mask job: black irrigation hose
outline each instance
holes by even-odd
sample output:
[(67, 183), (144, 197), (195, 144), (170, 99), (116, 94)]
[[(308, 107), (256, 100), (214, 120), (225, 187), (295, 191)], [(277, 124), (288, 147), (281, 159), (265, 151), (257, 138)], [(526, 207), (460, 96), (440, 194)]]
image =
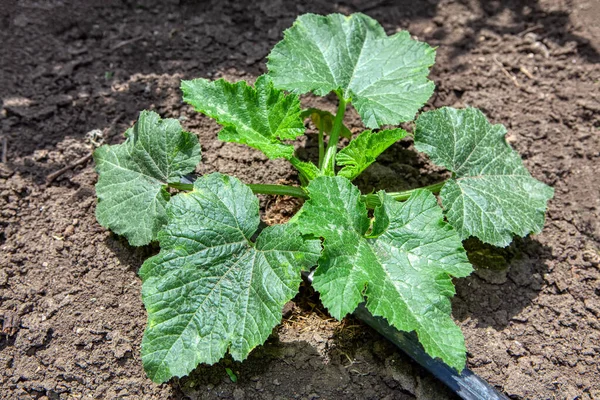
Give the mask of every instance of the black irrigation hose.
[[(509, 400), (506, 396), (500, 393), (483, 379), (467, 368), (459, 373), (440, 360), (434, 359), (428, 355), (420, 344), (415, 334), (402, 332), (389, 325), (385, 319), (373, 316), (366, 308), (363, 303), (353, 312), (357, 318), (371, 327), (398, 347), (420, 365), (427, 370), (464, 400)], [(187, 176), (181, 179), (181, 183), (193, 183), (195, 177)], [(313, 279), (313, 272), (309, 273), (303, 273), (303, 277), (311, 284)], [(267, 226), (266, 225), (262, 221), (256, 235)]]
[[(462, 399), (469, 400), (508, 400), (508, 398), (502, 394), (480, 377), (467, 368), (459, 373), (439, 359), (434, 359), (425, 352), (414, 333), (408, 333), (400, 331), (389, 325), (385, 319), (373, 316), (362, 303), (354, 312), (354, 316), (371, 327), (398, 347), (420, 365), (427, 370), (447, 386)], [(303, 276), (308, 282), (312, 283), (313, 272), (309, 273), (303, 273)]]
[(389, 325), (383, 318), (375, 317), (361, 304), (354, 313), (356, 317), (374, 329), (393, 343), (412, 358), (420, 365), (431, 373), (446, 385), (460, 397), (466, 400), (508, 400), (507, 397), (500, 393), (483, 379), (466, 367), (460, 374), (440, 360), (431, 358), (423, 349), (414, 334), (410, 334), (397, 330)]

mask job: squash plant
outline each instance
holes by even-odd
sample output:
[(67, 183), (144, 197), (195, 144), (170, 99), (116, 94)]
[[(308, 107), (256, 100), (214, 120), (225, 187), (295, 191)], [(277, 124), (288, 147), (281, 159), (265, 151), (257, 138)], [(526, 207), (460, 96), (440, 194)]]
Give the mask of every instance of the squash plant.
[[(461, 241), (471, 236), (497, 246), (508, 246), (514, 235), (523, 236), (541, 231), (547, 202), (554, 190), (530, 176), (517, 153), (505, 142), (505, 127), (490, 124), (480, 110), (444, 108), (419, 114), (413, 133), (392, 126), (412, 120), (434, 91), (434, 84), (427, 77), (436, 57), (434, 48), (413, 39), (405, 30), (388, 37), (379, 23), (364, 14), (322, 16), (310, 14), (300, 16), (268, 56), (268, 73), (258, 78), (253, 86), (245, 82), (198, 79), (182, 82), (183, 100), (222, 125), (220, 140), (245, 144), (259, 150), (272, 159), (285, 158), (298, 170), (301, 186), (246, 184), (234, 177), (216, 173), (200, 177), (192, 184), (180, 183), (183, 176), (194, 171), (202, 156), (196, 136), (183, 130), (176, 119), (161, 119), (155, 112), (143, 111), (134, 126), (126, 131), (124, 144), (99, 147), (93, 155), (99, 172), (97, 218), (102, 225), (127, 238), (134, 247), (158, 241), (161, 252), (145, 261), (139, 272), (143, 282), (142, 295), (149, 319), (142, 343), (142, 360), (148, 376), (157, 383), (188, 374), (200, 363), (214, 364), (228, 352), (237, 360), (244, 360), (253, 348), (263, 343), (281, 319), (281, 309), (297, 292), (303, 271), (316, 266), (313, 284), (330, 314), (340, 320), (364, 301), (368, 310), (402, 331), (415, 331), (426, 352), (460, 371), (466, 363), (464, 336), (450, 317), (450, 299), (455, 292), (451, 277), (466, 277), (472, 270)], [(433, 163), (451, 170), (452, 178), (431, 186), (398, 193), (363, 194), (351, 183), (389, 146), (412, 133), (416, 149), (429, 155)], [(253, 240), (259, 226), (259, 205), (255, 193), (296, 196), (306, 199), (300, 211), (286, 224), (267, 227)], [(311, 118), (319, 130), (319, 165), (297, 159), (290, 141), (305, 133), (304, 118)], [(319, 96), (335, 93), (339, 101), (336, 115), (317, 109), (302, 110), (298, 95), (309, 92)], [(348, 105), (354, 106), (367, 128), (338, 152), (338, 137), (352, 135), (342, 122)], [(171, 197), (169, 187), (179, 191)]]

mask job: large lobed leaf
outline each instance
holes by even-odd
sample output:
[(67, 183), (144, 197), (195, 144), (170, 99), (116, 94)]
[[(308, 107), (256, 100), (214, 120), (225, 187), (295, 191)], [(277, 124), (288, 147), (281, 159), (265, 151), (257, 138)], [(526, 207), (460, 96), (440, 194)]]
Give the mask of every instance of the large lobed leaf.
[(262, 344), (280, 321), (282, 308), (297, 292), (301, 280), (300, 271), (315, 264), (320, 254), (320, 242), (316, 240), (304, 240), (296, 228), (289, 225), (278, 225), (264, 229), (253, 244), (250, 239), (259, 226), (259, 210), (258, 201), (249, 188), (235, 178), (216, 173), (197, 179), (192, 192), (177, 195), (167, 204), (168, 224), (159, 234), (161, 252), (145, 262), (140, 271), (143, 282), (143, 300), (148, 313), (148, 323), (142, 343), (142, 360), (149, 377), (156, 382), (163, 382), (174, 376), (185, 376), (200, 363), (214, 364), (229, 350), (235, 360), (243, 360), (255, 346)]
[(351, 180), (358, 176), (370, 165), (375, 161), (378, 156), (390, 146), (407, 135), (407, 132), (399, 128), (398, 129), (384, 130), (374, 133), (370, 131), (364, 131), (344, 148), (336, 155), (336, 160), (338, 164), (344, 166), (337, 174)]
[(366, 298), (366, 307), (375, 315), (385, 317), (392, 326), (405, 331), (416, 331), (425, 350), (433, 357), (439, 357), (452, 367), (462, 371), (466, 360), (464, 338), (450, 316), (451, 308), (449, 298), (455, 294), (451, 277), (466, 277), (472, 270), (458, 235), (443, 219), (443, 214), (433, 194), (424, 190), (417, 191), (404, 203), (400, 203), (384, 193), (380, 192), (382, 206), (376, 209), (372, 231), (369, 232), (370, 223), (365, 205), (360, 199), (360, 191), (343, 177), (318, 177), (308, 185), (310, 200), (304, 204), (297, 221), (301, 232), (324, 238), (324, 250), (314, 277), (313, 285), (319, 292), (323, 303), (334, 317), (339, 319), (352, 312)]
[(415, 138), (415, 147), (429, 155), (433, 162), (453, 172), (453, 178), (444, 185), (440, 194), (448, 220), (457, 230), (463, 239), (472, 235), (487, 243), (499, 246), (507, 246), (512, 240), (513, 234), (524, 236), (532, 232), (537, 234), (542, 230), (547, 202), (553, 195), (553, 189), (532, 177), (524, 166), (520, 157), (505, 141), (506, 129), (501, 125), (491, 125), (482, 112), (473, 108), (458, 110), (450, 107), (424, 113), (417, 119)]
[(336, 90), (347, 100), (353, 103), (367, 127), (376, 128), (386, 124), (397, 124), (411, 120), (433, 93), (434, 84), (427, 79), (429, 68), (435, 61), (435, 50), (425, 43), (412, 40), (408, 32), (402, 31), (388, 37), (377, 21), (363, 14), (357, 13), (347, 17), (340, 14), (333, 14), (326, 16), (307, 14), (298, 17), (293, 26), (284, 32), (284, 39), (275, 46), (268, 57), (267, 67), (276, 87), (298, 93), (312, 92), (322, 96)]
[(156, 112), (142, 111), (136, 124), (125, 132), (126, 140), (122, 145), (103, 145), (93, 153), (99, 178), (96, 188), (98, 199), (96, 214), (99, 223), (117, 233), (125, 236), (131, 245), (138, 246), (147, 244), (156, 238), (157, 233), (166, 221), (166, 213), (165, 208), (170, 196), (166, 189), (167, 183), (178, 182), (181, 176), (194, 171), (201, 158), (201, 150), (197, 139), (193, 134), (183, 131), (178, 121), (173, 119), (162, 120)]
[(294, 154), (293, 146), (285, 144), (281, 140), (294, 139), (303, 134), (305, 129), (301, 115), (300, 101), (296, 95), (285, 95), (282, 91), (275, 89), (269, 78), (263, 75), (257, 79), (254, 88), (243, 81), (235, 83), (230, 83), (222, 79), (211, 81), (204, 79), (196, 79), (189, 81), (182, 81), (181, 85), (184, 101), (192, 105), (198, 111), (216, 120), (223, 128), (219, 133), (219, 138), (224, 141), (244, 144), (262, 151), (271, 159), (278, 158), (290, 159)]

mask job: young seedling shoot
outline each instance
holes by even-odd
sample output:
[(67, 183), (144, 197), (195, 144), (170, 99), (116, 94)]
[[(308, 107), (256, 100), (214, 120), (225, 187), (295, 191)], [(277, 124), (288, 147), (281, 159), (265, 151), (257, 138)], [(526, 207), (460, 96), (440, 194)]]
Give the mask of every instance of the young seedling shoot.
[[(154, 112), (143, 110), (134, 126), (126, 131), (124, 144), (99, 147), (94, 155), (99, 175), (97, 217), (100, 224), (127, 238), (133, 247), (159, 241), (161, 252), (145, 261), (139, 272), (143, 281), (142, 296), (149, 317), (141, 348), (144, 369), (155, 383), (189, 374), (199, 363), (216, 364), (228, 351), (235, 360), (244, 360), (253, 348), (264, 343), (281, 318), (282, 306), (297, 294), (302, 273), (316, 266), (313, 283), (330, 315), (341, 320), (361, 303), (400, 331), (415, 331), (426, 352), (460, 371), (466, 364), (464, 336), (451, 317), (450, 298), (455, 294), (452, 277), (465, 277), (473, 271), (461, 241), (472, 236), (492, 245), (507, 246), (514, 235), (525, 236), (542, 230), (547, 201), (553, 196), (553, 189), (531, 177), (517, 153), (506, 143), (504, 126), (490, 124), (481, 110), (445, 108), (420, 113), (411, 133), (395, 126), (413, 120), (435, 89), (428, 76), (436, 50), (403, 31), (388, 36), (378, 22), (363, 14), (322, 16), (310, 14), (300, 16), (268, 56), (267, 72), (254, 83), (199, 79), (182, 82), (183, 100), (221, 125), (220, 140), (244, 144), (262, 151), (269, 159), (285, 158), (298, 170), (301, 186), (246, 184), (234, 177), (218, 173), (201, 176), (192, 184), (181, 183), (181, 177), (194, 171), (202, 156), (196, 135), (184, 131), (176, 119), (162, 119)], [(428, 155), (433, 163), (452, 172), (451, 178), (438, 184), (399, 193), (362, 194), (352, 182), (391, 145), (412, 134), (416, 149)], [(253, 241), (259, 227), (259, 204), (255, 193), (294, 196), (306, 199), (301, 209), (288, 223), (264, 228)], [(296, 158), (292, 141), (305, 133), (304, 119), (311, 118), (319, 132), (319, 159), (317, 164)], [(302, 110), (298, 95), (308, 93), (324, 97), (333, 91), (339, 100), (336, 115), (317, 109)], [(339, 137), (352, 137), (343, 120), (347, 107), (354, 106), (366, 128), (338, 152)], [(173, 197), (168, 188), (180, 190)]]

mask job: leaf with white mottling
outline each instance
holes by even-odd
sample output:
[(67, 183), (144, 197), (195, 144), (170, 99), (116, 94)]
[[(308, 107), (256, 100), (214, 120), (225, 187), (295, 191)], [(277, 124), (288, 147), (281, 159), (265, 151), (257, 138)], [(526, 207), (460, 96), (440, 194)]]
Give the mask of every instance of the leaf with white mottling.
[(272, 82), (264, 75), (256, 79), (255, 88), (244, 82), (230, 83), (222, 79), (211, 81), (204, 79), (196, 79), (189, 81), (182, 81), (181, 85), (184, 101), (192, 105), (197, 111), (215, 119), (223, 128), (219, 133), (219, 140), (244, 144), (262, 151), (271, 159), (278, 158), (290, 159), (294, 154), (294, 146), (282, 143), (282, 140), (294, 139), (303, 134), (305, 129), (301, 115), (300, 101), (296, 95), (286, 95), (281, 91), (274, 88)]
[(429, 155), (433, 162), (448, 169), (454, 173), (454, 177), (444, 185), (440, 193), (448, 220), (457, 230), (463, 239), (472, 235), (477, 237), (484, 242), (499, 246), (507, 246), (512, 240), (513, 234), (524, 236), (530, 233), (539, 233), (543, 227), (547, 202), (553, 195), (553, 189), (532, 177), (523, 164), (519, 154), (512, 149), (505, 140), (506, 129), (501, 125), (491, 125), (479, 109), (471, 108), (459, 110), (450, 107), (424, 113), (417, 119), (415, 138), (415, 147)]
[(357, 13), (349, 16), (334, 13), (327, 16), (308, 14), (298, 17), (293, 26), (284, 32), (284, 39), (275, 46), (268, 57), (268, 73), (276, 87), (298, 93), (313, 93), (323, 96), (333, 91), (339, 92), (343, 98), (353, 103), (367, 127), (376, 128), (386, 124), (398, 124), (412, 119), (433, 93), (434, 84), (426, 78), (435, 59), (435, 50), (425, 43), (413, 40), (405, 30), (388, 37), (378, 22), (363, 14)]
[(98, 199), (96, 214), (99, 223), (117, 233), (125, 236), (131, 245), (138, 246), (147, 244), (156, 238), (157, 233), (166, 221), (166, 213), (165, 208), (170, 196), (166, 189), (168, 183), (178, 182), (181, 176), (194, 171), (201, 158), (200, 146), (197, 139), (193, 134), (183, 131), (178, 121), (174, 119), (161, 120), (158, 114), (150, 111), (142, 111), (135, 126), (124, 133), (127, 139), (123, 144), (102, 146), (93, 153), (99, 178), (96, 188)]
[(339, 165), (344, 166), (337, 174), (351, 180), (355, 178), (374, 162), (378, 156), (390, 146), (407, 135), (407, 131), (399, 129), (384, 130), (374, 133), (370, 131), (364, 131), (359, 136), (354, 139), (336, 155), (336, 160)]
[(175, 196), (168, 204), (168, 224), (159, 234), (161, 250), (159, 254), (147, 260), (139, 271), (143, 281), (143, 300), (148, 313), (148, 324), (142, 343), (142, 360), (148, 376), (155, 382), (163, 382), (173, 377), (186, 375), (200, 363), (214, 364), (229, 350), (235, 360), (244, 360), (253, 348), (263, 343), (280, 320), (283, 306), (296, 294), (301, 281), (300, 272), (315, 264), (320, 254), (321, 246), (318, 240), (304, 240), (295, 226), (289, 225), (277, 225), (264, 229), (253, 244), (250, 240), (259, 225), (259, 202), (249, 188), (237, 179), (216, 173), (202, 177), (195, 182), (193, 191)]
[(433, 194), (425, 190), (416, 190), (405, 203), (399, 203), (383, 192), (379, 193), (382, 206), (376, 208), (372, 231), (369, 232), (370, 223), (365, 205), (360, 199), (360, 191), (343, 177), (318, 177), (308, 185), (310, 199), (303, 206), (297, 220), (299, 228), (303, 233), (324, 238), (324, 249), (314, 276), (313, 285), (319, 291), (321, 300), (333, 316), (339, 319), (352, 312), (366, 298), (366, 307), (373, 315), (382, 316), (393, 326), (404, 331), (416, 331), (420, 341), (427, 353), (434, 357), (439, 357), (457, 370), (462, 370), (466, 361), (464, 338), (450, 316), (451, 308), (449, 299), (455, 292), (451, 277), (465, 277), (472, 271), (459, 236), (453, 228), (444, 221), (442, 212)]

